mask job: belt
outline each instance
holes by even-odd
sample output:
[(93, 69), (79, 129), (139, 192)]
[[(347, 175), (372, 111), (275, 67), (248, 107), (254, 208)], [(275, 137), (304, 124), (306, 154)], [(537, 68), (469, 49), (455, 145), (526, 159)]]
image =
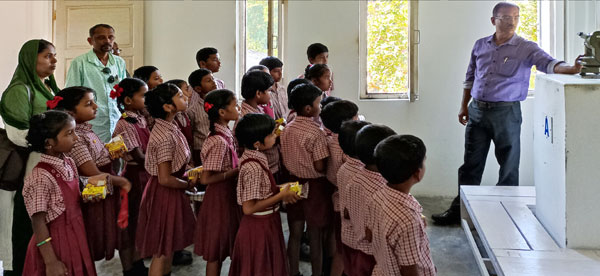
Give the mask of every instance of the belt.
[(474, 99), (473, 98), (473, 102), (477, 107), (482, 108), (492, 108), (497, 107), (510, 106), (519, 103), (519, 101), (505, 102), (487, 102)]
[(256, 212), (251, 215), (258, 216), (264, 216), (272, 214), (278, 211), (279, 210), (279, 206), (277, 206), (273, 208), (265, 211), (257, 212)]

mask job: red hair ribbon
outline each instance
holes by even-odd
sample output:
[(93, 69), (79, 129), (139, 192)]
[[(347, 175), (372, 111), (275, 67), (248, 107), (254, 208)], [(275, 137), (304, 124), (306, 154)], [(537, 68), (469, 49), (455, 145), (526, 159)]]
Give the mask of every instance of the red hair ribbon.
[(204, 108), (205, 112), (208, 112), (214, 105), (210, 103), (206, 102), (204, 104)]
[(62, 99), (63, 101), (63, 97), (57, 96), (55, 96), (52, 100), (48, 100), (46, 103), (47, 107), (51, 109), (54, 109), (58, 104)]
[(123, 92), (123, 88), (122, 88), (117, 84), (112, 88), (115, 89), (110, 92), (110, 96), (112, 99), (116, 99), (116, 98), (120, 97), (121, 93)]

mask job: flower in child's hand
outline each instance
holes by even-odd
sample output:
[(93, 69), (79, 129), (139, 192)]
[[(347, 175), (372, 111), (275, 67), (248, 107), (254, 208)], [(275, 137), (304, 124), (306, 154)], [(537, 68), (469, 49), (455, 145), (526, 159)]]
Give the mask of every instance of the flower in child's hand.
[(113, 89), (110, 93), (110, 97), (113, 99), (115, 99), (121, 96), (122, 91), (123, 93), (123, 88), (121, 88), (117, 83), (113, 88)]

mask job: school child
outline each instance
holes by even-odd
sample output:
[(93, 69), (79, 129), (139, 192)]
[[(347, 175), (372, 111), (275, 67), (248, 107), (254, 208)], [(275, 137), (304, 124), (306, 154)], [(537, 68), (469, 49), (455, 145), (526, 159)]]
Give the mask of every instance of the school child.
[(364, 164), (357, 158), (355, 143), (356, 133), (363, 127), (371, 123), (363, 121), (346, 121), (341, 124), (338, 136), (338, 140), (340, 147), (344, 153), (345, 161), (338, 170), (336, 178), (339, 194), (339, 206), (341, 221), (341, 230), (342, 252), (344, 267), (344, 271), (348, 276), (353, 263), (351, 259), (353, 251), (358, 248), (355, 242), (356, 238), (351, 224), (347, 206), (350, 201), (349, 191), (347, 188), (352, 179), (364, 169)]
[(410, 189), (424, 178), (425, 170), (426, 148), (421, 139), (411, 135), (394, 135), (380, 142), (375, 149), (375, 162), (377, 168), (386, 181), (386, 185), (374, 193), (366, 205), (368, 215), (367, 219), (369, 227), (365, 232), (369, 234), (376, 262), (373, 275), (419, 275), (432, 276), (436, 275), (436, 270), (431, 257), (428, 238), (422, 218), (422, 208), (418, 202), (410, 193)]
[[(339, 205), (339, 196), (337, 180), (337, 174), (340, 167), (345, 161), (345, 157), (343, 151), (340, 146), (338, 138), (341, 125), (344, 121), (353, 120), (357, 120), (358, 110), (358, 106), (351, 101), (343, 100), (339, 100), (332, 102), (323, 104), (323, 108), (320, 115), (325, 128), (331, 131), (331, 135), (327, 136), (327, 139), (330, 156), (327, 163), (327, 171), (326, 175), (329, 182), (335, 186), (335, 190), (332, 196), (332, 200), (334, 213), (333, 230), (332, 235), (334, 235), (333, 241), (335, 241), (335, 248), (333, 257), (331, 269), (331, 275), (342, 275), (343, 269), (341, 234), (341, 221)], [(334, 98), (333, 95), (327, 98)]]
[(118, 232), (117, 220), (118, 208), (120, 204), (120, 187), (128, 192), (132, 184), (126, 179), (115, 174), (112, 168), (112, 161), (108, 151), (97, 135), (93, 132), (92, 126), (87, 122), (95, 118), (97, 106), (94, 100), (94, 91), (86, 87), (76, 86), (62, 89), (49, 104), (49, 108), (68, 112), (75, 120), (76, 124), (75, 131), (79, 138), (68, 155), (73, 159), (80, 175), (88, 177), (104, 173), (108, 173), (107, 194), (106, 198), (98, 202), (87, 202), (82, 205), (82, 209), (88, 242), (92, 259), (96, 261), (104, 259), (109, 260), (114, 256), (114, 249), (120, 248), (121, 242)]
[(207, 69), (198, 69), (191, 73), (188, 78), (188, 82), (192, 92), (189, 101), (188, 109), (186, 113), (190, 119), (192, 124), (193, 144), (191, 144), (192, 148), (192, 154), (195, 166), (199, 166), (202, 164), (200, 154), (204, 142), (208, 136), (209, 132), (209, 122), (208, 115), (204, 110), (204, 99), (209, 92), (217, 89), (213, 74)]
[(288, 275), (288, 268), (284, 241), (279, 211), (279, 202), (294, 203), (300, 199), (299, 195), (289, 189), (289, 184), (280, 192), (268, 167), (267, 157), (263, 152), (275, 145), (277, 137), (275, 133), (276, 122), (266, 114), (259, 114), (249, 113), (240, 119), (235, 134), (238, 141), (245, 149), (240, 161), (241, 162), (237, 188), (237, 203), (242, 206), (244, 214), (236, 237), (229, 275), (234, 276), (247, 276), (258, 275), (271, 276)]
[(242, 214), (241, 208), (236, 203), (236, 188), (239, 165), (236, 149), (237, 145), (232, 133), (228, 126), (228, 122), (237, 120), (239, 115), (236, 97), (232, 91), (224, 89), (218, 89), (207, 94), (204, 104), (204, 109), (207, 113), (210, 121), (210, 134), (203, 145), (201, 153), (203, 168), (200, 180), (201, 184), (207, 186), (201, 210), (200, 210), (194, 235), (195, 253), (207, 261), (206, 276), (219, 276), (222, 263), (231, 254)]
[(136, 246), (142, 258), (152, 257), (149, 275), (170, 275), (173, 253), (192, 244), (195, 220), (189, 199), (185, 194), (183, 190), (194, 190), (195, 181), (187, 181), (182, 179), (190, 158), (190, 152), (185, 137), (173, 122), (176, 114), (183, 111), (187, 108), (186, 98), (178, 87), (172, 84), (162, 84), (145, 94), (145, 103), (148, 110), (155, 119), (155, 125), (151, 132), (148, 143), (145, 161), (145, 168), (151, 176), (147, 183), (141, 200), (136, 239)]
[[(292, 90), (297, 86), (301, 84), (309, 84), (310, 82), (311, 81), (302, 78), (298, 78), (293, 80), (288, 84), (287, 90), (287, 94), (289, 100)], [(288, 100), (288, 105), (289, 111), (286, 118), (287, 123), (289, 123), (295, 119), (297, 115), (295, 110), (293, 108), (292, 104)]]
[(387, 126), (371, 124), (362, 128), (357, 132), (355, 140), (356, 148), (356, 153), (359, 159), (364, 165), (364, 169), (359, 172), (349, 183), (347, 188), (349, 192), (349, 201), (346, 206), (355, 236), (352, 244), (356, 245), (358, 250), (354, 250), (350, 252), (352, 265), (349, 269), (349, 276), (358, 275), (371, 275), (375, 264), (372, 247), (365, 235), (366, 221), (366, 210), (364, 205), (372, 194), (381, 189), (385, 186), (386, 181), (378, 171), (375, 163), (374, 154), (374, 149), (379, 142), (388, 137), (396, 133)]
[[(310, 64), (305, 68), (305, 72), (313, 65), (317, 64), (321, 64), (328, 65), (329, 52), (327, 46), (320, 43), (313, 43), (307, 47), (307, 58)], [(326, 96), (331, 96), (331, 93), (334, 89), (333, 80), (333, 73), (331, 73), (331, 83), (330, 87), (323, 91)], [(298, 77), (305, 78), (310, 79), (303, 74)]]
[[(210, 70), (213, 74), (219, 72), (220, 67), (221, 65), (220, 56), (217, 49), (212, 47), (206, 47), (199, 50), (196, 54), (196, 60), (198, 67)], [(222, 80), (215, 78), (214, 80), (218, 89), (225, 89), (225, 84)]]
[[(192, 123), (190, 118), (187, 114), (187, 108), (185, 112), (180, 112), (175, 115), (174, 121), (177, 125), (186, 138), (187, 143), (190, 147), (190, 151), (194, 142), (193, 139), (193, 130)], [(171, 80), (166, 82), (177, 86), (181, 90), (186, 89), (186, 87), (189, 87), (185, 81), (179, 80)], [(183, 97), (186, 97), (186, 101), (188, 104), (189, 109), (189, 97), (185, 96), (185, 92)]]
[(113, 138), (121, 134), (129, 152), (122, 158), (126, 161), (124, 169), (124, 177), (131, 182), (132, 187), (128, 195), (129, 215), (127, 229), (120, 231), (123, 247), (119, 248), (121, 260), (125, 257), (129, 258), (128, 263), (134, 263), (128, 267), (124, 268), (124, 275), (134, 275), (147, 273), (147, 269), (135, 249), (135, 241), (140, 203), (145, 186), (150, 176), (144, 168), (146, 150), (150, 134), (146, 120), (142, 113), (145, 108), (145, 94), (148, 90), (147, 84), (138, 79), (132, 78), (126, 78), (116, 85), (110, 94), (111, 98), (116, 99), (118, 108), (123, 114), (117, 123), (113, 136)]
[[(319, 87), (323, 91), (329, 91), (332, 85), (331, 75), (331, 71), (329, 67), (325, 64), (314, 64), (307, 67), (305, 71), (304, 77), (312, 82), (315, 86)], [(325, 97), (331, 96), (325, 92)]]
[[(262, 113), (266, 114), (275, 119), (275, 115), (273, 109), (273, 105), (270, 98), (269, 103), (263, 104), (258, 105), (258, 107), (262, 112)], [(261, 71), (270, 75), (269, 69), (266, 66), (262, 65), (254, 65), (248, 69), (246, 73), (249, 73), (255, 71)], [(271, 87), (268, 89), (271, 90), (273, 88)], [(270, 90), (269, 92), (270, 95)]]
[(308, 198), (300, 203), (292, 204), (287, 206), (290, 235), (288, 246), (288, 253), (290, 264), (291, 275), (298, 275), (298, 257), (300, 241), (305, 219), (308, 227), (312, 270), (312, 275), (320, 275), (324, 272), (322, 268), (323, 256), (323, 248), (324, 233), (332, 220), (333, 212), (331, 198), (333, 191), (332, 185), (325, 178), (327, 159), (330, 155), (327, 144), (327, 139), (325, 134), (318, 124), (314, 122), (313, 118), (319, 116), (322, 91), (317, 87), (311, 84), (303, 84), (294, 88), (290, 97), (290, 102), (298, 115), (285, 129), (281, 135), (281, 149), (284, 164), (294, 179), (305, 185), (309, 185)]
[(271, 102), (273, 107), (274, 115), (274, 119), (286, 118), (289, 112), (288, 103), (288, 99), (286, 90), (286, 86), (282, 82), (282, 70), (283, 64), (281, 60), (274, 56), (270, 56), (262, 59), (259, 64), (267, 67), (274, 81), (273, 87), (270, 91), (271, 97)]
[(57, 111), (48, 111), (34, 116), (30, 119), (30, 129), (26, 138), (31, 150), (42, 153), (40, 162), (34, 167), (30, 175), (25, 178), (23, 192), (26, 207), (31, 219), (34, 234), (29, 243), (25, 260), (23, 275), (96, 275), (94, 263), (90, 255), (80, 206), (81, 198), (79, 188), (79, 178), (76, 165), (72, 159), (66, 156), (78, 139), (75, 129), (75, 120), (65, 112)]
[(136, 78), (141, 80), (145, 82), (148, 86), (148, 90), (151, 90), (163, 83), (162, 75), (161, 74), (157, 67), (153, 66), (142, 66), (138, 68), (137, 68), (134, 72), (133, 78)]

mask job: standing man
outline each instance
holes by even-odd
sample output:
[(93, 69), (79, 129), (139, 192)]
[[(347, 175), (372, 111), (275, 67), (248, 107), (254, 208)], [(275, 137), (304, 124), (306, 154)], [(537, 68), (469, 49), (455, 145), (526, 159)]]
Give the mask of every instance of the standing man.
[(89, 35), (88, 42), (93, 48), (91, 51), (75, 58), (72, 62), (69, 69), (65, 86), (67, 87), (78, 86), (85, 86), (93, 89), (96, 93), (96, 102), (98, 106), (97, 115), (95, 119), (90, 122), (93, 130), (105, 144), (110, 140), (117, 122), (121, 115), (117, 107), (116, 100), (109, 98), (110, 92), (114, 86), (127, 76), (125, 61), (121, 58), (113, 54), (113, 44), (115, 39), (114, 28), (106, 24), (98, 24), (89, 29)]
[[(555, 59), (545, 52), (534, 42), (526, 40), (515, 33), (519, 18), (519, 7), (513, 3), (501, 2), (494, 7), (491, 22), (497, 30), (493, 35), (478, 40), (474, 45), (464, 84), (463, 96), (458, 118), (461, 124), (466, 125), (464, 163), (458, 170), (458, 185), (480, 185), (490, 144), (494, 141), (496, 158), (500, 166), (498, 183), (495, 185), (506, 186), (519, 186), (520, 137), (522, 120), (520, 102), (527, 98), (531, 68), (534, 64), (537, 69), (545, 73), (575, 74), (580, 72), (582, 66), (576, 63), (572, 66)], [(448, 211), (431, 216), (437, 225), (457, 224), (460, 220), (460, 199), (457, 195)]]

